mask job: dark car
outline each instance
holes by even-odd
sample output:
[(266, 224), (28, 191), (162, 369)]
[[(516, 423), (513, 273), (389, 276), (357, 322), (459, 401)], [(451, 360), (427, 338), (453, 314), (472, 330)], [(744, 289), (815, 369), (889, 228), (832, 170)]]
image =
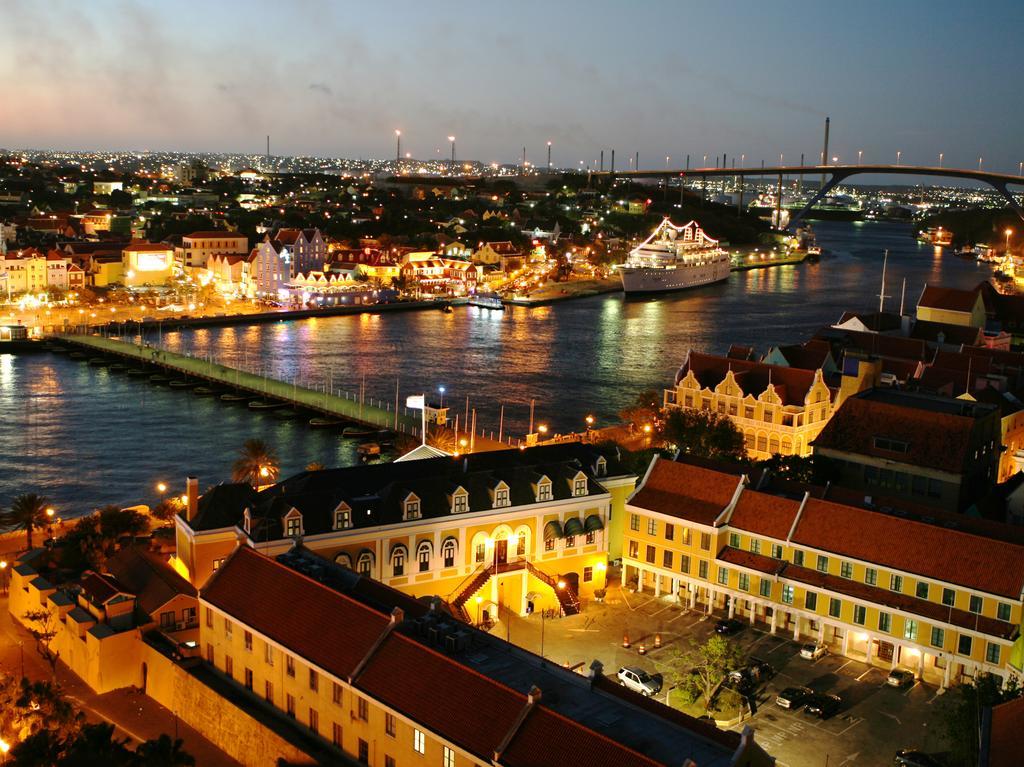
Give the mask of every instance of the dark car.
[(723, 686), (732, 689), (745, 696), (757, 688), (757, 681), (748, 673), (746, 669), (740, 669), (730, 673), (723, 682)]
[(765, 680), (771, 678), (775, 672), (773, 667), (767, 662), (757, 658), (751, 658), (748, 663), (746, 670), (750, 675), (759, 680)]
[(810, 688), (798, 686), (789, 687), (780, 692), (775, 701), (778, 706), (785, 709), (794, 710), (800, 708), (814, 693)]
[(839, 696), (832, 694), (827, 694), (815, 693), (807, 698), (804, 709), (804, 713), (816, 716), (821, 719), (827, 719), (834, 715), (839, 709), (842, 701)]
[(735, 634), (742, 630), (745, 624), (741, 621), (736, 619), (720, 619), (715, 626), (715, 632), (721, 635), (727, 636)]
[(926, 753), (914, 750), (897, 750), (894, 760), (894, 764), (903, 767), (944, 767), (944, 765), (936, 758)]

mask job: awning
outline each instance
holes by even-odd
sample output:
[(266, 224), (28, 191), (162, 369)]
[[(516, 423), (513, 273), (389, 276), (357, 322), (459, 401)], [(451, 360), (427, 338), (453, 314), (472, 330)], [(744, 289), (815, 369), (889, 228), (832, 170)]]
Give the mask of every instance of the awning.
[(586, 532), (592, 532), (603, 529), (603, 522), (599, 514), (591, 514), (586, 517), (583, 527)]
[(567, 519), (564, 526), (564, 534), (566, 537), (579, 535), (583, 534), (584, 530), (583, 526), (578, 517)]
[(552, 520), (545, 524), (544, 531), (544, 540), (552, 540), (564, 537), (561, 524), (556, 520)]

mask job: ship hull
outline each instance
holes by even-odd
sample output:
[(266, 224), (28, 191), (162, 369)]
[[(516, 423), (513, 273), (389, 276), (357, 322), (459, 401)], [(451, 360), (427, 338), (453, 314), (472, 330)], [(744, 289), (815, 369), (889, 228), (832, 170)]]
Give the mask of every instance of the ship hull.
[(728, 260), (696, 266), (671, 268), (633, 267), (625, 266), (619, 267), (619, 271), (624, 293), (628, 295), (641, 294), (651, 294), (680, 291), (725, 281), (730, 275), (730, 264)]

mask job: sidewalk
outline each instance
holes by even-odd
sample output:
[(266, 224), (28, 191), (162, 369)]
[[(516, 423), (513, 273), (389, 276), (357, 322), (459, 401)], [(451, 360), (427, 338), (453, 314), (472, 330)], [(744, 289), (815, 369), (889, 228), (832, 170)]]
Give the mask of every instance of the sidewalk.
[[(130, 738), (132, 746), (163, 734), (183, 739), (186, 751), (194, 756), (199, 767), (236, 767), (239, 763), (222, 752), (195, 730), (178, 720), (175, 714), (157, 703), (146, 695), (128, 688), (100, 695), (93, 693), (88, 686), (62, 663), (58, 663), (56, 677), (66, 697), (78, 705), (91, 723), (105, 721), (115, 725), (118, 736)], [(8, 600), (6, 594), (0, 596), (0, 669), (17, 679), (23, 674), (34, 680), (51, 680), (50, 666), (36, 653), (34, 640), (27, 630), (14, 620), (8, 611)]]

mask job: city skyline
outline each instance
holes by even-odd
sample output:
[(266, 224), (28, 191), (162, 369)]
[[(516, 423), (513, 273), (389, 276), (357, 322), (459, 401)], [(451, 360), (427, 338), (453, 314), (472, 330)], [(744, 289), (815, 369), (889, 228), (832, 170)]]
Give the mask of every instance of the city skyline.
[[(548, 140), (556, 167), (597, 164), (601, 149), (617, 149), (617, 167), (627, 169), (637, 151), (643, 168), (700, 164), (723, 154), (749, 165), (819, 159), (823, 117), (832, 116), (831, 154), (843, 161), (894, 162), (899, 151), (905, 164), (935, 164), (941, 151), (948, 166), (1017, 171), (1022, 154), (1011, 128), (1021, 110), (1003, 73), (1012, 69), (1011, 19), (1024, 13), (1007, 2), (984, 20), (952, 4), (928, 5), (927, 22), (920, 3), (824, 10), (801, 2), (766, 8), (741, 3), (725, 12), (652, 3), (627, 13), (609, 6), (585, 15), (580, 5), (520, 5), (515, 19), (530, 33), (514, 34), (503, 11), (454, 4), (428, 10), (400, 4), (395, 12), (311, 2), (280, 8), (259, 4), (242, 16), (234, 2), (203, 11), (208, 21), (195, 28), (189, 9), (97, 2), (88, 13), (72, 5), (48, 5), (44, 10), (16, 1), (0, 34), (6, 54), (0, 67), (12, 83), (10, 117), (0, 143), (11, 148), (264, 153), (268, 133), (273, 155), (393, 158), (396, 128), (402, 131), (402, 151), (420, 159), (445, 159), (454, 134), (459, 158), (501, 163), (528, 160), (544, 166)], [(57, 99), (51, 86), (54, 80), (65, 84)], [(924, 23), (930, 34), (912, 34)]]

